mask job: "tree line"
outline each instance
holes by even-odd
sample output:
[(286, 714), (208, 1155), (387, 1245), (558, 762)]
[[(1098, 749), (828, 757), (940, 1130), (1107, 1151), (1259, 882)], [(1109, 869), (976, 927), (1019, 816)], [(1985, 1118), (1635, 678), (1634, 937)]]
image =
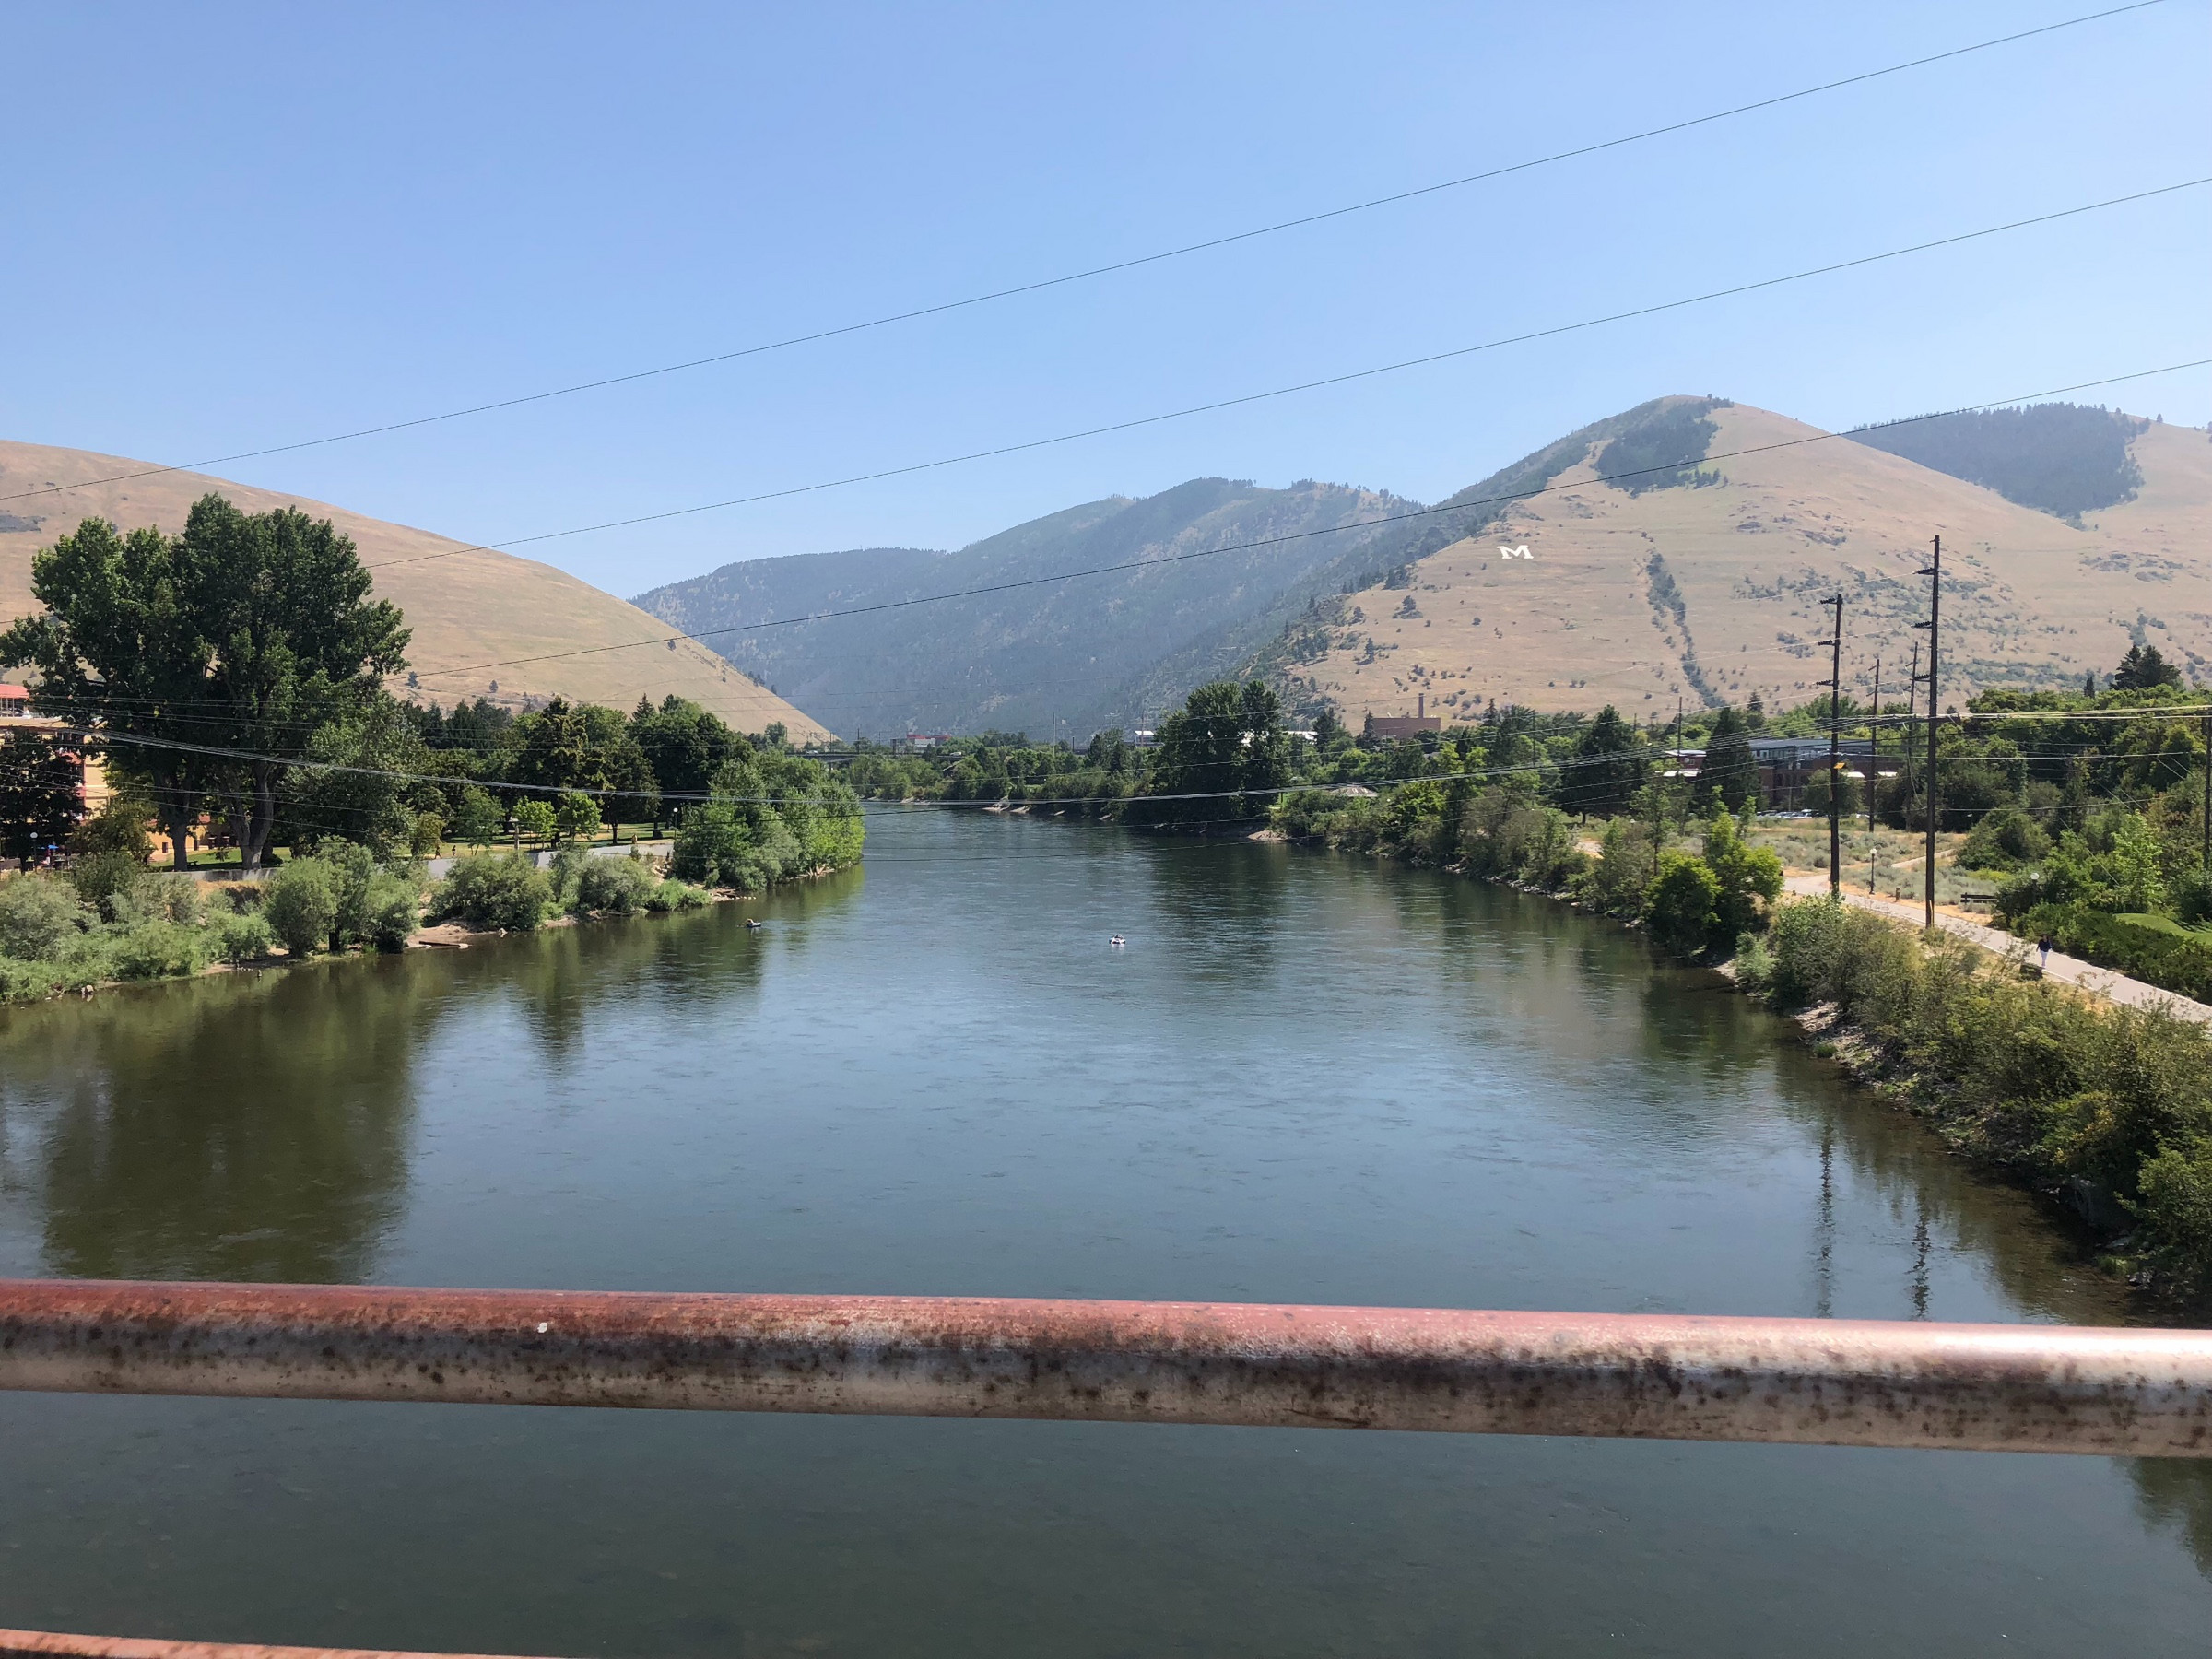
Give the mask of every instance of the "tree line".
[[(700, 811), (722, 825), (714, 868), (739, 869), (735, 842), (751, 838), (750, 878), (776, 879), (810, 853), (841, 861), (859, 824), (852, 799), (820, 765), (793, 754), (782, 725), (750, 736), (683, 698), (644, 699), (629, 712), (558, 699), (520, 714), (480, 698), (448, 710), (396, 700), (385, 687), (406, 669), (409, 632), (398, 607), (379, 598), (349, 537), (292, 508), (250, 514), (213, 493), (196, 502), (175, 535), (88, 519), (33, 558), (32, 594), (43, 608), (0, 633), (0, 666), (30, 668), (33, 711), (66, 723), (63, 733), (32, 724), (0, 735), (0, 853), (27, 865), (78, 831), (80, 756), (96, 753), (121, 797), (168, 832), (179, 870), (200, 827), (238, 848), (243, 873), (253, 874), (278, 846), (299, 853), (338, 841), (364, 846), (379, 860), (435, 852), (442, 843), (586, 840), (608, 823), (676, 827)], [(789, 800), (798, 827), (755, 813), (726, 823), (737, 796)]]

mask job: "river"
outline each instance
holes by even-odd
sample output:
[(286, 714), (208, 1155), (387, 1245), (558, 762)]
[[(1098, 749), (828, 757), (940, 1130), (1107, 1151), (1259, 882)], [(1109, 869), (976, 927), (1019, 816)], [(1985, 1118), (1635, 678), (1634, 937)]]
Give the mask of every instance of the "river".
[[(917, 810), (874, 814), (866, 867), (754, 904), (0, 1012), (0, 1273), (539, 1287), (1159, 1298), (2094, 1323), (2127, 1318), (2127, 1304), (2020, 1195), (1970, 1177), (1912, 1122), (1843, 1086), (1774, 1020), (1697, 974), (1656, 965), (1639, 938), (1547, 901), (1426, 873), (1262, 845), (1150, 840), (1089, 827)], [(0, 1625), (219, 1640), (580, 1655), (1250, 1654), (2205, 1654), (2212, 1639), (2212, 1466), (2067, 1457), (1160, 1427), (0, 1394)]]

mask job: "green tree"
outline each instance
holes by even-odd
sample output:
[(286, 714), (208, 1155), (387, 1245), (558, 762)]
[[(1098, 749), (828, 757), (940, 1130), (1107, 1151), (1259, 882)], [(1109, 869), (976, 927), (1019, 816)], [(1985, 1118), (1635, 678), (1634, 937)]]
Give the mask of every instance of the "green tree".
[(141, 530), (121, 537), (112, 524), (91, 519), (33, 559), (32, 589), (45, 614), (22, 618), (0, 638), (0, 662), (36, 664), (41, 675), (34, 703), (100, 733), (123, 770), (147, 782), (173, 837), (180, 869), (186, 860), (185, 839), (213, 787), (237, 801), (244, 867), (257, 869), (277, 818), (279, 787), (319, 728), (381, 695), (382, 677), (404, 668), (407, 633), (396, 606), (369, 598), (372, 582), (349, 537), (292, 508), (250, 515), (212, 493), (194, 504), (179, 536)]
[(2146, 644), (2131, 644), (2110, 682), (2112, 688), (2143, 690), (2183, 686), (2183, 676), (2178, 666), (2166, 661), (2157, 647)]
[(565, 839), (587, 840), (597, 835), (603, 826), (599, 801), (590, 794), (576, 791), (571, 791), (560, 796), (555, 804), (556, 832)]
[(263, 911), (272, 930), (293, 958), (305, 958), (331, 938), (340, 902), (340, 882), (336, 872), (325, 862), (313, 858), (296, 858), (286, 864), (270, 878)]
[(1783, 888), (1783, 867), (1778, 855), (1771, 849), (1756, 846), (1744, 838), (1737, 821), (1727, 813), (1716, 811), (1707, 825), (1702, 860), (1715, 881), (1712, 942), (1724, 947), (1744, 933), (1762, 929), (1766, 907), (1773, 905)]
[(1666, 850), (1658, 855), (1658, 876), (1650, 888), (1642, 916), (1653, 937), (1665, 947), (1685, 956), (1703, 949), (1714, 933), (1722, 888), (1713, 872), (1700, 856)]
[(143, 798), (127, 793), (112, 795), (97, 813), (80, 821), (68, 839), (68, 848), (74, 858), (112, 852), (124, 853), (135, 861), (144, 862), (150, 854), (150, 838), (146, 828), (154, 812)]
[(502, 815), (497, 802), (490, 794), (480, 788), (470, 787), (462, 790), (449, 830), (455, 839), (479, 845), (499, 838), (502, 828)]
[(45, 613), (21, 618), (0, 636), (0, 666), (30, 664), (41, 671), (32, 696), (34, 708), (104, 735), (110, 775), (139, 785), (171, 835), (179, 868), (184, 865), (186, 837), (215, 762), (194, 750), (207, 744), (205, 697), (214, 653), (193, 614), (194, 587), (174, 541), (149, 528), (121, 535), (109, 521), (88, 518), (32, 559), (32, 593)]
[(1277, 696), (1265, 682), (1254, 680), (1241, 688), (1230, 681), (1214, 682), (1192, 691), (1183, 707), (1163, 720), (1157, 733), (1157, 751), (1148, 796), (1194, 795), (1207, 798), (1132, 802), (1129, 816), (1136, 822), (1237, 822), (1265, 815), (1270, 798), (1243, 792), (1277, 791), (1290, 782), (1288, 742)]
[(82, 812), (80, 791), (81, 764), (63, 740), (46, 729), (33, 727), (0, 735), (0, 857), (13, 857), (26, 869), (39, 856), (62, 843), (72, 832)]
[(1563, 771), (1557, 803), (1568, 811), (1591, 813), (1610, 818), (1626, 813), (1650, 773), (1646, 749), (1633, 728), (1608, 702), (1576, 742), (1576, 764)]
[(1717, 713), (1709, 731), (1695, 789), (1695, 800), (1700, 810), (1709, 810), (1716, 805), (1733, 813), (1759, 806), (1760, 796), (1759, 768), (1751, 749), (1745, 720), (1733, 708), (1723, 707)]
[[(312, 733), (299, 763), (285, 776), (280, 801), (282, 819), (294, 845), (313, 847), (334, 839), (358, 842), (383, 860), (409, 841), (417, 814), (409, 803), (416, 787), (406, 774), (422, 771), (429, 757), (398, 701), (378, 691)], [(236, 794), (230, 802), (234, 835), (243, 843), (244, 794)], [(433, 799), (442, 799), (433, 787), (429, 793)]]
[(656, 709), (644, 700), (629, 720), (629, 735), (647, 761), (663, 800), (676, 804), (679, 816), (684, 803), (699, 801), (710, 791), (712, 778), (722, 766), (751, 750), (751, 744), (715, 714), (687, 700), (669, 694)]
[(549, 840), (555, 834), (559, 817), (553, 806), (542, 796), (533, 795), (519, 800), (512, 808), (512, 818), (517, 838), (542, 841)]

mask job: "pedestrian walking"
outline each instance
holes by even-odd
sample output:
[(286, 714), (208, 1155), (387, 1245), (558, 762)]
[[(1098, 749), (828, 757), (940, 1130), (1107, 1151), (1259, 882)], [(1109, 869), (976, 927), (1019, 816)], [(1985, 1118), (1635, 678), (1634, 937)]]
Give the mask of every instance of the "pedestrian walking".
[(2039, 967), (2047, 973), (2048, 960), (2053, 946), (2053, 939), (2047, 932), (2038, 939), (2037, 946), (2041, 959)]

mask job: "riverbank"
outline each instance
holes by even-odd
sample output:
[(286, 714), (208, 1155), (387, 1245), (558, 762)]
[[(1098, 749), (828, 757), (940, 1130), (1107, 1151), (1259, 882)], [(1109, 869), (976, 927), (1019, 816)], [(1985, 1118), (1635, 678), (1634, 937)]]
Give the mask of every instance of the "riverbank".
[[(0, 1007), (72, 995), (85, 998), (126, 986), (424, 949), (464, 948), (476, 939), (758, 898), (759, 894), (682, 881), (665, 874), (666, 862), (601, 849), (569, 848), (546, 857), (479, 853), (432, 861), (428, 874), (421, 865), (378, 865), (366, 857), (288, 860), (262, 881), (207, 882), (190, 876), (147, 869), (93, 893), (41, 871), (0, 879)], [(782, 877), (788, 882), (826, 873), (818, 867)]]
[(1274, 821), (1296, 841), (1395, 856), (1561, 900), (1642, 929), (1677, 959), (1723, 968), (1732, 984), (1795, 1021), (1819, 1053), (1841, 1061), (1851, 1077), (1928, 1124), (1949, 1151), (2034, 1194), (2053, 1214), (2084, 1230), (2105, 1268), (2160, 1300), (2194, 1306), (2212, 1296), (2212, 1030), (2159, 994), (2104, 1003), (2069, 984), (2025, 980), (2013, 958), (1943, 931), (1923, 938), (1915, 922), (1821, 896), (1786, 897), (1781, 861), (1757, 851), (1724, 815), (1712, 820), (1701, 854), (1653, 846), (1641, 824), (1612, 819), (1590, 853), (1563, 814), (1497, 789), (1475, 793), (1452, 818), (1439, 791), (1427, 814), (1393, 802), (1283, 801)]

